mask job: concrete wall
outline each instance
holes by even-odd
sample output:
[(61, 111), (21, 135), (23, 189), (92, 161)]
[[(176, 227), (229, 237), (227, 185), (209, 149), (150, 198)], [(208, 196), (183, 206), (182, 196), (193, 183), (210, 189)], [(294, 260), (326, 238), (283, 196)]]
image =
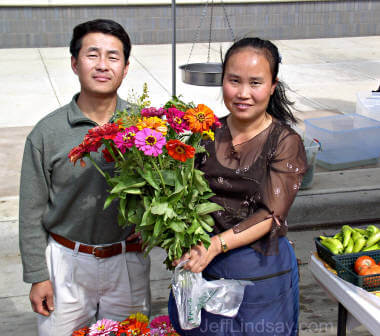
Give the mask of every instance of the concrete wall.
[[(67, 46), (71, 36), (72, 28), (77, 24), (87, 20), (98, 18), (111, 18), (121, 23), (128, 31), (134, 44), (154, 44), (171, 42), (171, 5), (79, 6), (52, 6), (40, 7), (4, 6), (0, 5), (0, 48), (25, 47), (44, 47)], [(307, 1), (239, 3), (228, 3), (224, 5), (229, 16), (229, 20), (236, 36), (252, 35), (272, 39), (288, 39), (376, 35), (380, 34), (380, 0), (350, 0), (348, 1)], [(210, 10), (205, 18), (200, 31), (198, 28), (204, 5), (195, 4), (181, 5), (177, 6), (177, 42), (194, 42), (197, 31), (200, 32), (200, 41), (208, 41), (210, 18)], [(216, 4), (214, 8), (212, 41), (230, 41), (231, 37), (226, 25), (223, 8), (220, 4)]]

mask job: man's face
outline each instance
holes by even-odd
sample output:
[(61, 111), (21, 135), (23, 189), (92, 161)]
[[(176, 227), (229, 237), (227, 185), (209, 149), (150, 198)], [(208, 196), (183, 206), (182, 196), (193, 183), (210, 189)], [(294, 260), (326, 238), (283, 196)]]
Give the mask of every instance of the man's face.
[(85, 92), (89, 94), (102, 95), (111, 95), (116, 93), (127, 73), (129, 64), (125, 59), (123, 51), (123, 44), (118, 38), (112, 35), (100, 33), (89, 33), (82, 38), (82, 45), (77, 58), (71, 57), (71, 63), (74, 73), (77, 74), (81, 85), (81, 92)]

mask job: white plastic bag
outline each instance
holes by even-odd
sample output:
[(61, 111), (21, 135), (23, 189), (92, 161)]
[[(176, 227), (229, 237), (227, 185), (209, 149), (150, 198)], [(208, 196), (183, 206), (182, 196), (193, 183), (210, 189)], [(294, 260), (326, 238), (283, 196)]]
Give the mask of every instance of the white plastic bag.
[(189, 330), (200, 326), (201, 320), (201, 309), (203, 308), (210, 313), (217, 314), (229, 317), (235, 317), (243, 299), (245, 286), (251, 284), (249, 281), (229, 280), (220, 279), (222, 280), (208, 281), (203, 279), (201, 273), (195, 273), (183, 269), (183, 265), (188, 261), (183, 261), (175, 268), (172, 280), (172, 289), (178, 312), (180, 325), (182, 329)]

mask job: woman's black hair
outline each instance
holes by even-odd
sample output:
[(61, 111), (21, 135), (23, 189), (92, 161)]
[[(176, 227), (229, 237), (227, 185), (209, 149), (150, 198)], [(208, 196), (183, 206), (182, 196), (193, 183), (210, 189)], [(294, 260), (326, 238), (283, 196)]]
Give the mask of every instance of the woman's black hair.
[(252, 48), (260, 52), (265, 56), (269, 63), (272, 76), (272, 83), (278, 82), (273, 94), (271, 95), (267, 109), (268, 113), (283, 123), (296, 123), (297, 121), (290, 108), (294, 103), (289, 100), (286, 95), (284, 83), (278, 80), (279, 65), (281, 62), (281, 58), (278, 49), (271, 41), (258, 38), (247, 37), (239, 40), (232, 45), (228, 50), (225, 55), (222, 66), (222, 82), (224, 77), (227, 63), (231, 56), (242, 49), (248, 48)]
[(129, 58), (131, 49), (131, 42), (129, 37), (127, 33), (123, 27), (118, 23), (112, 20), (104, 19), (95, 19), (97, 20), (88, 21), (80, 24), (75, 27), (73, 31), (73, 35), (70, 44), (70, 53), (76, 60), (80, 50), (82, 46), (82, 41), (84, 36), (90, 33), (100, 33), (112, 35), (119, 39), (123, 45), (123, 51), (126, 65)]

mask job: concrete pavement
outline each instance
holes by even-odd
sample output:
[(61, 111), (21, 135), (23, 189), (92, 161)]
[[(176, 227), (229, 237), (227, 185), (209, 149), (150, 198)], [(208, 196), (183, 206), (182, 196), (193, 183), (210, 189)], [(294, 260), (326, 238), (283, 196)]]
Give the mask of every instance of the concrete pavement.
[[(42, 48), (38, 49), (0, 49), (0, 162), (0, 223), (2, 235), (0, 250), (0, 335), (5, 336), (15, 335), (36, 336), (34, 316), (30, 309), (27, 296), (29, 287), (21, 281), (21, 269), (18, 246), (18, 224), (17, 220), (18, 204), (18, 184), (23, 146), (27, 134), (33, 125), (46, 114), (69, 101), (79, 87), (77, 79), (70, 69), (70, 56), (67, 48)], [(298, 230), (290, 232), (289, 237), (296, 241), (297, 256), (302, 259), (301, 274), (301, 335), (336, 335), (336, 306), (315, 282), (307, 269), (308, 256), (314, 250), (313, 237), (326, 233), (335, 232), (334, 228), (315, 228), (319, 224), (331, 224), (358, 218), (369, 220), (379, 218), (380, 190), (380, 164), (339, 172), (328, 172), (318, 167), (313, 187), (299, 193), (289, 217), (289, 227)], [(296, 102), (297, 116), (302, 120), (313, 117), (355, 112), (356, 92), (373, 90), (380, 85), (380, 36), (369, 37), (275, 41), (279, 48), (283, 59), (280, 76), (290, 87), (290, 96)], [(119, 92), (122, 97), (127, 98), (130, 89), (140, 92), (144, 82), (148, 83), (152, 104), (156, 106), (166, 101), (171, 95), (171, 45), (139, 45), (133, 47), (129, 73)], [(184, 99), (207, 104), (220, 116), (227, 113), (222, 103), (220, 88), (198, 87), (182, 83), (180, 71), (177, 69), (177, 94), (183, 95)], [(157, 249), (152, 253), (153, 265), (151, 277), (154, 303), (154, 314), (164, 313), (170, 276), (161, 264), (164, 257), (161, 251)], [(207, 62), (207, 44), (196, 44), (189, 62)], [(192, 44), (177, 45), (177, 65), (185, 64), (188, 60)], [(219, 61), (219, 48), (225, 51), (229, 44), (212, 43), (211, 61)], [(354, 330), (351, 335), (370, 335), (362, 328)]]

